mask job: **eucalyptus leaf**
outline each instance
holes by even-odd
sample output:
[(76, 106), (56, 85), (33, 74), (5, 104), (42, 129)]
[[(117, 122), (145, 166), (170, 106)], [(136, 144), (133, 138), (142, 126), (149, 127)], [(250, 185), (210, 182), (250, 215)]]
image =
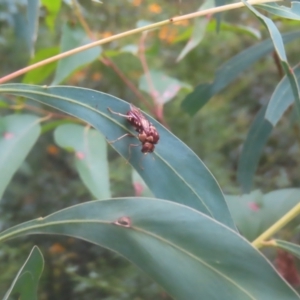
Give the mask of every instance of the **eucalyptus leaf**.
[[(278, 122), (281, 118), (284, 113), (288, 108), (289, 106), (293, 104), (294, 100), (294, 96), (288, 79), (286, 75), (280, 82), (277, 86), (268, 104), (265, 116), (266, 119), (275, 127)], [(300, 66), (296, 66), (293, 71), (296, 77), (298, 84), (300, 85)]]
[[(226, 87), (232, 82), (245, 70), (252, 65), (258, 60), (262, 57), (274, 50), (274, 47), (271, 39), (268, 39), (256, 45), (250, 47), (233, 57), (221, 66), (217, 71), (214, 81), (211, 83), (202, 83), (196, 87), (192, 93), (188, 94), (182, 103), (182, 108), (191, 115), (195, 114), (216, 94)], [(294, 32), (289, 32), (282, 35), (283, 42), (287, 44), (288, 43), (300, 37), (300, 31), (292, 31)]]
[(85, 240), (112, 250), (120, 254), (136, 265), (157, 282), (171, 295), (176, 299), (182, 300), (217, 299), (299, 299), (299, 295), (284, 281), (262, 254), (237, 233), (207, 216), (195, 210), (173, 202), (163, 200), (147, 198), (122, 198), (118, 199), (88, 202), (65, 209), (45, 217), (23, 223), (0, 233), (0, 241), (30, 234), (55, 234), (71, 236)]
[(244, 4), (248, 7), (267, 28), (272, 39), (274, 46), (276, 52), (280, 60), (287, 77), (290, 83), (294, 98), (297, 114), (300, 122), (300, 91), (298, 83), (294, 73), (288, 62), (285, 51), (282, 37), (279, 31), (275, 25), (272, 20), (263, 15), (259, 12), (245, 0), (242, 0)]
[(254, 175), (257, 168), (260, 157), (264, 147), (271, 133), (273, 128), (271, 124), (264, 118), (266, 110), (266, 105), (260, 110), (252, 123), (243, 146), (243, 148), (239, 158), (237, 176), (238, 180), (242, 187), (244, 193), (249, 193), (252, 187)]
[[(200, 18), (196, 18), (194, 21), (194, 26), (192, 34), (188, 42), (184, 48), (182, 50), (176, 60), (178, 62), (182, 59), (192, 50), (199, 45), (202, 40), (204, 36), (206, 31), (206, 27), (210, 20), (206, 17), (202, 17)], [(203, 4), (200, 6), (199, 11), (211, 8), (215, 6), (215, 1), (213, 0), (205, 0)]]
[(297, 244), (288, 242), (281, 240), (275, 239), (271, 241), (274, 247), (280, 248), (292, 254), (298, 258), (299, 260), (300, 258), (300, 246)]
[(281, 17), (294, 20), (300, 20), (300, 3), (297, 1), (291, 1), (291, 8), (285, 6), (279, 5), (276, 3), (267, 3), (259, 4), (258, 7), (267, 11), (268, 12), (278, 16)]
[(34, 53), (34, 45), (37, 38), (38, 25), (39, 19), (39, 0), (28, 0), (27, 3), (28, 3), (27, 12), (28, 31), (29, 35), (30, 45), (30, 53), (32, 57)]
[[(116, 142), (111, 144), (138, 172), (156, 197), (167, 199), (187, 205), (203, 212), (235, 230), (235, 228), (222, 192), (214, 177), (200, 159), (183, 143), (154, 119), (145, 114), (150, 121), (157, 129), (160, 135), (160, 139), (153, 153), (145, 157), (141, 152), (141, 147), (131, 147), (131, 154), (129, 158), (129, 144), (140, 144), (135, 137), (126, 137)], [(12, 94), (26, 97), (41, 102), (84, 120), (100, 131), (110, 141), (114, 140), (127, 133), (135, 135), (135, 130), (128, 123), (124, 117), (120, 117), (110, 113), (108, 109), (125, 114), (130, 108), (129, 104), (117, 98), (107, 94), (83, 88), (69, 87), (53, 87), (18, 84), (2, 84), (0, 88), (0, 93)]]
[(98, 131), (76, 124), (62, 124), (56, 128), (54, 135), (55, 141), (60, 147), (73, 149), (75, 152), (75, 165), (81, 179), (96, 199), (110, 198), (109, 172), (107, 157), (107, 144), (103, 136), (100, 135)]
[(19, 271), (7, 293), (4, 296), (3, 300), (7, 300), (12, 299), (11, 296), (18, 295), (18, 300), (37, 300), (37, 291), (38, 283), (42, 273), (44, 266), (44, 260), (42, 254), (37, 246), (34, 246), (32, 250), (24, 264)]
[(38, 117), (31, 115), (10, 115), (0, 118), (0, 171), (1, 169), (0, 178), (0, 199), (1, 199), (6, 188), (13, 176), (25, 159), (29, 152), (36, 142), (40, 133), (40, 126)]

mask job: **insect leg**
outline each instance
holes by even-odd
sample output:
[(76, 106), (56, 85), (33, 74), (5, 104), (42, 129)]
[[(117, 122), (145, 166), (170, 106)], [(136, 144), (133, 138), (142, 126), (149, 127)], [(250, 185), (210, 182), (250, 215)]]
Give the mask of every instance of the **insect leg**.
[(112, 108), (107, 107), (107, 109), (110, 113), (118, 115), (124, 117), (128, 119), (128, 115), (120, 114), (122, 113), (115, 112), (112, 110), (110, 109)]
[(115, 143), (116, 142), (127, 136), (129, 136), (133, 137), (135, 136), (129, 133), (127, 133), (114, 140), (110, 141), (107, 142), (110, 144)]

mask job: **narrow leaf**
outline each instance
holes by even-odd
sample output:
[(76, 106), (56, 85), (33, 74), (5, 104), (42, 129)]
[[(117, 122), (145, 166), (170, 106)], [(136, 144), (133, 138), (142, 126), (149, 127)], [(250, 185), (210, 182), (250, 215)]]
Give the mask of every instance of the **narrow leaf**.
[(27, 3), (28, 3), (27, 12), (28, 31), (30, 43), (30, 55), (33, 56), (34, 52), (34, 48), (35, 42), (37, 38), (37, 34), (39, 17), (39, 0), (28, 0)]
[[(207, 103), (215, 94), (219, 93), (222, 89), (226, 87), (232, 82), (245, 70), (252, 65), (258, 60), (262, 57), (274, 50), (274, 47), (271, 38), (264, 41), (241, 52), (237, 55), (232, 58), (222, 65), (216, 74), (215, 80), (211, 83), (203, 83), (196, 87), (194, 91), (187, 96), (182, 103), (182, 108), (186, 111), (191, 115), (193, 115)], [(294, 31), (282, 35), (283, 42), (288, 43), (299, 37), (300, 37), (300, 31)]]
[[(292, 105), (294, 101), (294, 96), (288, 79), (286, 75), (280, 82), (277, 86), (268, 104), (265, 116), (266, 119), (275, 127), (276, 125), (290, 105)], [(294, 69), (294, 73), (296, 77), (298, 83), (300, 86), (300, 68), (299, 66), (295, 68)]]
[(39, 137), (40, 131), (39, 119), (35, 116), (31, 115), (19, 115), (10, 115), (0, 118), (0, 171), (1, 169), (0, 178), (0, 199), (1, 199), (5, 190), (11, 179), (20, 166)]
[(76, 237), (107, 248), (120, 254), (136, 265), (157, 282), (171, 295), (176, 299), (182, 300), (217, 299), (300, 299), (297, 294), (280, 276), (262, 254), (250, 245), (245, 239), (235, 232), (196, 210), (169, 201), (147, 198), (125, 198), (119, 199), (89, 202), (71, 207), (52, 214), (45, 218), (41, 218), (21, 224), (1, 233), (0, 241), (30, 234), (59, 234)]
[[(176, 60), (178, 62), (182, 59), (192, 50), (199, 45), (203, 38), (206, 30), (206, 27), (210, 20), (211, 19), (207, 17), (203, 17), (201, 18), (196, 18), (194, 21), (194, 26), (192, 34), (188, 42), (184, 48), (182, 50)], [(205, 0), (204, 2), (199, 9), (199, 11), (214, 7), (216, 1), (212, 0)]]
[(257, 17), (267, 28), (269, 32), (273, 42), (276, 52), (278, 56), (281, 61), (283, 68), (290, 83), (293, 92), (296, 109), (298, 116), (300, 122), (300, 92), (297, 80), (294, 73), (287, 60), (287, 59), (281, 34), (275, 25), (272, 20), (266, 17), (260, 13), (252, 6), (245, 0), (242, 0), (243, 2)]
[(274, 246), (278, 248), (280, 248), (292, 254), (298, 258), (300, 259), (300, 246), (296, 244), (288, 242), (281, 240), (276, 239), (271, 241)]
[[(131, 147), (131, 154), (129, 158), (129, 144), (140, 144), (135, 137), (127, 137), (111, 144), (136, 169), (156, 197), (168, 199), (197, 209), (234, 229), (235, 227), (230, 215), (228, 208), (221, 190), (215, 179), (207, 168), (194, 152), (154, 119), (145, 114), (157, 129), (160, 135), (160, 139), (153, 154), (144, 157), (140, 147)], [(117, 98), (107, 94), (87, 89), (71, 87), (44, 87), (20, 84), (5, 84), (0, 86), (0, 93), (5, 93), (24, 96), (56, 108), (84, 120), (100, 131), (109, 140), (114, 140), (125, 133), (136, 134), (134, 130), (123, 117), (116, 116), (108, 111), (108, 107), (114, 111), (125, 114), (130, 108), (129, 104)]]
[(238, 166), (237, 176), (238, 180), (241, 185), (243, 190), (245, 193), (250, 192), (251, 188), (252, 188), (254, 175), (258, 165), (259, 160), (261, 156), (262, 151), (271, 133), (273, 126), (264, 118), (265, 114), (266, 108), (264, 105), (261, 109), (254, 120), (247, 135), (246, 140), (243, 146), (242, 152), (239, 159)]
[[(77, 69), (86, 65), (92, 62), (100, 55), (101, 51), (101, 47), (94, 47), (63, 59), (59, 61), (56, 71), (55, 77), (52, 84), (56, 84), (60, 83), (73, 73)], [(62, 37), (61, 44), (61, 52), (64, 52), (89, 43), (92, 41), (86, 36), (86, 34), (81, 27), (71, 26), (66, 23), (63, 27)]]
[(280, 17), (281, 17), (294, 20), (300, 20), (300, 3), (296, 1), (292, 1), (291, 4), (291, 8), (284, 6), (279, 5), (276, 3), (269, 3), (259, 4), (258, 7), (263, 9), (270, 13), (271, 13)]
[(60, 147), (69, 148), (75, 151), (75, 165), (81, 179), (96, 199), (110, 198), (109, 174), (107, 156), (107, 144), (104, 138), (100, 135), (98, 131), (75, 124), (63, 124), (56, 128), (54, 135), (55, 141)]
[(11, 286), (5, 295), (3, 299), (4, 300), (12, 299), (10, 297), (17, 294), (19, 300), (37, 300), (37, 291), (38, 283), (42, 273), (44, 266), (44, 260), (42, 254), (37, 246), (34, 246), (26, 261), (19, 271), (13, 282)]

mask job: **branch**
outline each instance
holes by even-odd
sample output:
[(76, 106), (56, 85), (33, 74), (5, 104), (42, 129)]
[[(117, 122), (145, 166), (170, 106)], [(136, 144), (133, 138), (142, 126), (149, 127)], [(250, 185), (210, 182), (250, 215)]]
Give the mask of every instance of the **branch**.
[[(239, 3), (230, 4), (209, 9), (175, 17), (159, 22), (145, 26), (131, 30), (90, 43), (54, 56), (19, 70), (1, 78), (0, 79), (0, 83), (3, 83), (15, 78), (32, 70), (50, 63), (57, 61), (61, 59), (75, 54), (91, 48), (111, 42), (131, 35), (158, 28), (162, 26), (180, 21), (194, 18), (206, 15), (210, 15), (221, 12), (235, 9), (240, 8), (244, 6), (244, 2), (237, 2)], [(281, 0), (253, 0), (248, 3), (252, 5), (278, 1)]]

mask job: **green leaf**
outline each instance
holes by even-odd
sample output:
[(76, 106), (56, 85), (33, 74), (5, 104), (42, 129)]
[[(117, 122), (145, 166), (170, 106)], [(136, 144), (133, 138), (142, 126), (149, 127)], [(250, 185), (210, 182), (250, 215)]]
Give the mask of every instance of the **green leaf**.
[(42, 273), (44, 266), (44, 260), (42, 254), (37, 246), (34, 246), (26, 261), (19, 271), (13, 282), (11, 286), (5, 295), (3, 299), (4, 300), (12, 299), (11, 296), (18, 295), (18, 300), (37, 300), (37, 291), (38, 283)]
[(134, 187), (135, 192), (135, 196), (149, 197), (153, 197), (153, 195), (148, 187), (145, 183), (142, 178), (137, 172), (137, 171), (133, 169), (132, 172), (132, 183)]
[[(52, 84), (56, 84), (60, 83), (72, 74), (76, 70), (92, 62), (98, 58), (101, 52), (101, 47), (98, 46), (81, 52), (63, 59), (59, 61), (56, 71), (55, 77)], [(64, 52), (89, 43), (92, 41), (86, 36), (86, 34), (81, 27), (72, 26), (68, 24), (64, 24), (63, 29), (61, 43), (61, 52)]]
[[(203, 38), (206, 31), (206, 27), (210, 20), (206, 17), (201, 17), (203, 18), (196, 18), (194, 21), (194, 26), (192, 34), (188, 42), (181, 52), (180, 53), (176, 60), (178, 62), (182, 59), (192, 50), (199, 45)], [(199, 11), (214, 7), (216, 1), (212, 0), (205, 0), (204, 2), (199, 9)]]
[[(293, 104), (294, 98), (293, 92), (292, 92), (289, 80), (288, 79), (286, 75), (280, 82), (277, 86), (268, 104), (265, 116), (265, 120), (266, 119), (275, 127), (278, 122), (281, 118), (282, 116), (289, 106)], [(300, 85), (300, 66), (296, 66), (293, 71), (296, 77), (298, 84)]]
[(254, 240), (288, 212), (296, 205), (299, 203), (300, 193), (300, 189), (280, 189), (282, 190), (273, 191), (264, 195), (259, 191), (254, 191), (249, 194), (236, 196), (230, 195), (226, 195), (227, 202), (234, 220), (241, 234), (250, 241)]
[(266, 110), (266, 105), (260, 110), (252, 123), (243, 146), (242, 152), (239, 158), (237, 176), (238, 180), (241, 185), (244, 192), (250, 192), (251, 188), (252, 188), (254, 175), (257, 168), (260, 157), (264, 147), (272, 131), (272, 125), (264, 118)]
[(67, 119), (63, 119), (51, 121), (46, 123), (47, 124), (42, 125), (41, 129), (41, 133), (43, 134), (49, 131), (51, 131), (57, 127), (61, 125), (66, 124), (74, 123), (74, 119), (69, 119), (65, 118)]
[(38, 117), (31, 115), (27, 115), (10, 115), (0, 118), (0, 168), (1, 172), (0, 177), (0, 199), (1, 199), (6, 188), (15, 173), (21, 165), (38, 138), (40, 133), (40, 126)]
[[(33, 56), (34, 52), (34, 46), (37, 36), (38, 25), (39, 17), (39, 0), (27, 0), (25, 4), (27, 4), (26, 13), (19, 10), (13, 14), (14, 24), (14, 28), (16, 36), (18, 41), (23, 41), (26, 46), (30, 56)], [(19, 44), (18, 47), (24, 47)], [(24, 53), (24, 48), (23, 51)]]
[[(221, 190), (215, 179), (207, 168), (194, 152), (154, 119), (145, 114), (150, 121), (157, 129), (160, 135), (160, 139), (153, 154), (147, 156), (141, 161), (143, 155), (140, 147), (131, 147), (131, 154), (129, 162), (138, 172), (156, 197), (167, 199), (184, 204), (199, 210), (217, 220), (234, 229), (236, 228), (230, 216), (228, 208)], [(124, 118), (112, 114), (108, 111), (108, 107), (114, 111), (125, 114), (130, 108), (129, 104), (117, 98), (107, 94), (83, 88), (69, 87), (44, 87), (20, 84), (2, 84), (0, 88), (0, 93), (19, 95), (41, 102), (84, 120), (100, 131), (109, 140), (114, 140), (126, 133), (137, 134)], [(129, 155), (129, 144), (138, 143), (137, 138), (127, 137), (111, 145), (128, 161)]]
[(30, 45), (30, 53), (32, 57), (34, 53), (34, 45), (37, 38), (38, 25), (39, 19), (39, 0), (28, 0), (27, 3), (28, 3), (27, 10), (27, 15), (28, 29)]
[[(47, 64), (43, 66), (30, 71), (24, 76), (22, 82), (25, 83), (33, 83), (37, 84), (42, 82), (49, 76), (53, 73), (57, 65), (57, 62), (52, 62), (54, 63)], [(53, 56), (59, 53), (59, 48), (55, 47), (51, 48), (48, 48), (39, 50), (35, 55), (33, 59), (30, 60), (29, 65), (30, 65), (48, 58)]]
[(300, 246), (296, 244), (288, 242), (281, 240), (275, 239), (271, 241), (274, 246), (278, 248), (280, 248), (292, 254), (298, 258), (300, 259)]
[(259, 4), (258, 7), (263, 9), (270, 13), (271, 13), (280, 17), (281, 17), (294, 20), (300, 20), (300, 3), (296, 1), (292, 1), (291, 4), (291, 8), (285, 6), (281, 6), (276, 3), (269, 3)]
[(243, 2), (256, 16), (267, 28), (271, 37), (277, 54), (280, 60), (287, 77), (288, 78), (293, 92), (296, 109), (298, 117), (300, 121), (300, 92), (297, 80), (294, 73), (287, 60), (287, 59), (281, 34), (275, 25), (272, 20), (266, 17), (260, 13), (252, 6), (245, 0), (242, 0)]
[(62, 148), (72, 148), (75, 152), (75, 165), (81, 179), (92, 194), (98, 199), (110, 198), (109, 171), (107, 157), (107, 145), (105, 139), (100, 135), (98, 131), (81, 126), (83, 125), (71, 124), (64, 124), (57, 127), (54, 133), (55, 143)]
[(61, 0), (41, 0), (42, 5), (45, 6), (46, 10), (46, 18), (45, 20), (48, 27), (52, 32), (54, 29), (55, 24), (55, 20), (59, 11), (60, 11), (61, 5)]
[(159, 71), (154, 70), (150, 70), (150, 72), (146, 75), (141, 76), (139, 83), (139, 88), (144, 91), (151, 95), (156, 99), (158, 103), (163, 104), (169, 101), (177, 95), (181, 88), (190, 88), (190, 86), (174, 78), (168, 76), (164, 73)]
[[(191, 115), (193, 115), (200, 109), (209, 101), (211, 97), (218, 93), (232, 82), (245, 70), (249, 67), (253, 65), (256, 61), (270, 52), (274, 50), (274, 47), (271, 38), (264, 41), (241, 52), (229, 60), (220, 67), (216, 74), (215, 80), (211, 83), (207, 83), (201, 84), (195, 88), (195, 90), (187, 96), (184, 100), (182, 104), (182, 108)], [(287, 33), (282, 36), (284, 43), (288, 43), (292, 41), (300, 36), (300, 31), (296, 31)]]
[(297, 294), (280, 276), (262, 254), (237, 233), (194, 209), (168, 201), (148, 198), (123, 198), (110, 200), (88, 202), (65, 209), (50, 215), (45, 218), (41, 218), (18, 225), (5, 231), (0, 234), (0, 241), (30, 234), (58, 234), (76, 237), (107, 248), (120, 254), (136, 265), (157, 282), (173, 297), (180, 300), (219, 299), (300, 299)]

